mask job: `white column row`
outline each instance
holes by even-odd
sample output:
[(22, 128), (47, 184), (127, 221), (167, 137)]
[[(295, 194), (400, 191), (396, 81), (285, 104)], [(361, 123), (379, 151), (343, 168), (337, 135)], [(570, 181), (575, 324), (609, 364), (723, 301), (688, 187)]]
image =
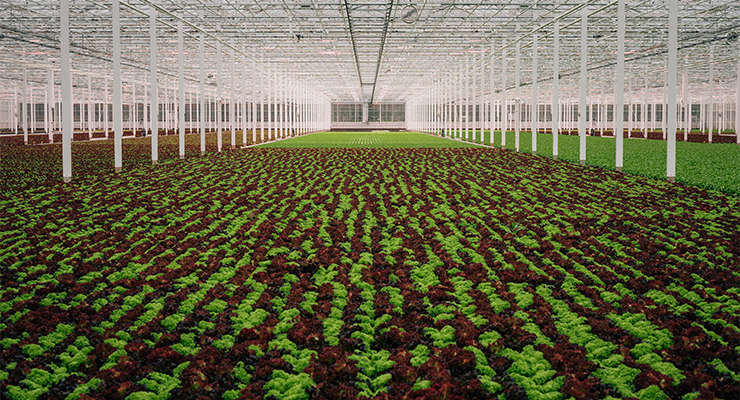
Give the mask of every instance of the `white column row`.
[[(214, 100), (205, 90), (205, 62), (204, 57), (205, 33), (199, 32), (200, 86), (193, 103), (193, 90), (186, 91), (184, 79), (184, 37), (182, 19), (178, 20), (178, 77), (176, 90), (164, 85), (157, 73), (157, 10), (150, 7), (150, 73), (149, 94), (143, 84), (144, 125), (151, 133), (152, 165), (158, 163), (158, 139), (160, 120), (165, 131), (178, 130), (179, 158), (185, 158), (186, 110), (190, 115), (190, 127), (194, 121), (199, 121), (201, 155), (206, 153), (205, 135), (208, 121), (217, 132), (218, 151), (222, 150), (222, 128), (230, 129), (232, 149), (236, 146), (236, 129), (240, 127), (243, 132), (243, 145), (248, 145), (246, 131), (251, 128), (253, 142), (257, 142), (256, 129), (258, 100), (261, 114), (261, 141), (265, 141), (265, 126), (268, 140), (285, 138), (295, 133), (300, 134), (329, 128), (331, 105), (329, 101), (313, 93), (305, 84), (296, 82), (295, 75), (266, 70), (262, 62), (258, 76), (254, 59), (252, 63), (252, 98), (247, 98), (247, 65), (242, 73), (242, 98), (238, 99), (236, 87), (236, 54), (232, 51), (229, 99), (224, 102), (221, 71), (221, 43), (217, 41), (217, 92)], [(60, 2), (61, 79), (62, 85), (59, 106), (55, 101), (54, 72), (50, 70), (48, 76), (48, 90), (45, 95), (44, 127), (53, 142), (54, 121), (61, 123), (63, 155), (63, 177), (66, 182), (72, 179), (71, 145), (74, 126), (71, 72), (69, 49), (69, 0)], [(113, 0), (111, 5), (113, 32), (113, 77), (112, 108), (114, 140), (114, 165), (116, 172), (122, 171), (123, 107), (123, 84), (121, 72), (120, 0)], [(87, 129), (88, 139), (93, 137), (93, 132), (103, 127), (107, 138), (109, 127), (108, 77), (104, 77), (104, 100), (95, 99), (92, 76), (88, 76), (86, 103), (80, 102), (80, 129)], [(22, 102), (11, 123), (17, 128), (16, 115), (27, 116), (29, 104), (35, 104), (32, 89), (28, 87), (27, 69), (24, 65)], [(137, 83), (131, 81), (131, 100), (128, 119), (133, 130), (137, 129), (138, 112)], [(25, 142), (28, 143), (29, 118), (21, 118)], [(31, 129), (36, 129), (35, 112), (30, 112)], [(18, 104), (16, 93), (13, 103)], [(186, 107), (186, 94), (190, 98)], [(194, 107), (194, 103), (199, 103), (201, 107)], [(267, 88), (259, 86), (264, 82)]]
[[(478, 61), (466, 59), (465, 65), (458, 70), (445, 73), (431, 85), (428, 91), (410, 100), (407, 104), (408, 128), (437, 133), (454, 138), (478, 141), (487, 126), (491, 130), (490, 145), (494, 144), (494, 130), (500, 129), (501, 147), (506, 147), (506, 132), (513, 128), (515, 150), (520, 152), (520, 133), (523, 121), (530, 121), (529, 128), (532, 133), (532, 152), (537, 154), (537, 133), (549, 110), (551, 115), (552, 157), (557, 159), (559, 154), (559, 134), (577, 130), (579, 137), (579, 158), (582, 165), (586, 163), (586, 152), (589, 133), (597, 129), (603, 134), (609, 127), (616, 142), (614, 165), (618, 171), (622, 171), (624, 158), (625, 86), (625, 0), (617, 0), (617, 55), (613, 98), (608, 98), (603, 86), (593, 85), (589, 94), (588, 69), (588, 42), (587, 37), (588, 11), (585, 7), (581, 12), (580, 59), (580, 73), (577, 91), (570, 89), (561, 96), (561, 85), (573, 85), (568, 81), (561, 83), (559, 67), (560, 21), (553, 20), (553, 59), (551, 101), (549, 108), (539, 100), (538, 49), (538, 33), (532, 33), (532, 67), (531, 102), (522, 105), (520, 89), (520, 38), (508, 46), (506, 37), (500, 41), (500, 51), (490, 51), (490, 80), (486, 83), (484, 57), (479, 68), (475, 67)], [(675, 142), (679, 119), (683, 117), (683, 132), (685, 141), (691, 128), (691, 103), (687, 73), (683, 70), (683, 109), (679, 110), (677, 101), (677, 48), (675, 20), (678, 0), (670, 0), (668, 76), (659, 99), (661, 117), (659, 127), (667, 141), (667, 179), (675, 180)], [(725, 117), (730, 108), (726, 99), (715, 100), (713, 80), (714, 67), (710, 64), (708, 94), (710, 100), (702, 101), (700, 125), (708, 130), (711, 142), (714, 129), (725, 130), (730, 125)], [(656, 124), (657, 103), (648, 104), (648, 98), (656, 99), (645, 85), (645, 98), (640, 109), (641, 127), (647, 135), (649, 118)], [(637, 113), (630, 81), (627, 105), (628, 136), (633, 131)], [(514, 54), (514, 102), (508, 100), (507, 57), (512, 49)], [(738, 86), (735, 103), (736, 110), (740, 104), (740, 63), (738, 63)], [(734, 128), (740, 127), (740, 110), (736, 111)], [(500, 69), (496, 70), (497, 54), (501, 54)], [(610, 124), (606, 124), (608, 107), (610, 111)], [(718, 114), (723, 118), (714, 120)]]

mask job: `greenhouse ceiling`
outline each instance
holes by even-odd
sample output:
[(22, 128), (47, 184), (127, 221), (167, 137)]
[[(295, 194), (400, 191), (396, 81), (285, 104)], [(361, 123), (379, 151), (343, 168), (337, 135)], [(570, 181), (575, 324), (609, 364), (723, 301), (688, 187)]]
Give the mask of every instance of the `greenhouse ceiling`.
[[(532, 34), (538, 35), (539, 75), (544, 82), (552, 77), (552, 21), (560, 20), (560, 49), (561, 95), (576, 94), (580, 52), (581, 9), (588, 10), (589, 78), (603, 93), (612, 92), (617, 43), (617, 1), (589, 1), (381, 0), (279, 0), (161, 1), (121, 0), (121, 33), (124, 82), (147, 83), (149, 67), (149, 7), (157, 9), (157, 36), (158, 70), (161, 86), (177, 87), (177, 24), (181, 18), (185, 25), (186, 83), (195, 89), (199, 81), (199, 34), (204, 31), (207, 38), (205, 55), (209, 90), (215, 90), (217, 44), (221, 42), (223, 61), (222, 83), (230, 87), (232, 70), (235, 75), (233, 90), (241, 94), (243, 87), (260, 83), (252, 80), (254, 68), (299, 79), (333, 102), (403, 102), (427, 89), (432, 82), (460, 72), (465, 67), (490, 69), (492, 52), (497, 58), (493, 68), (500, 69), (502, 48), (509, 53), (507, 87), (514, 84), (514, 42), (521, 45), (520, 65), (523, 85), (531, 81)], [(717, 92), (734, 96), (738, 71), (740, 20), (740, 3), (736, 0), (693, 0), (679, 2), (679, 71), (687, 68), (692, 92), (699, 96), (708, 82), (711, 63)], [(46, 88), (48, 71), (60, 69), (60, 1), (1, 0), (0, 5), (0, 96), (7, 99), (23, 81), (24, 65), (30, 87)], [(626, 1), (626, 74), (629, 87), (663, 87), (665, 78), (668, 2), (662, 0)], [(75, 87), (87, 87), (89, 81), (98, 90), (112, 74), (112, 9), (110, 1), (70, 1), (70, 18), (72, 65)]]

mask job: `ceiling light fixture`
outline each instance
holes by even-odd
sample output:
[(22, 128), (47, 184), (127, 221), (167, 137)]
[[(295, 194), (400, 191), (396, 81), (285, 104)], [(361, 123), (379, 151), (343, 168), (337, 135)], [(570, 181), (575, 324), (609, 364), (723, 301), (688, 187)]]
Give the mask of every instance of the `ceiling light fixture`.
[(401, 14), (401, 18), (404, 22), (408, 24), (412, 24), (416, 22), (419, 16), (417, 8), (410, 3), (404, 7)]

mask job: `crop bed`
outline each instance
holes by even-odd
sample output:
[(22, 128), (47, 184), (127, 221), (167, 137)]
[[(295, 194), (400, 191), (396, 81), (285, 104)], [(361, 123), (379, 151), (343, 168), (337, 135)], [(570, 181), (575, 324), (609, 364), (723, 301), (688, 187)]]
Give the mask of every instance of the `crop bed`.
[[(0, 145), (0, 188), (14, 190), (30, 188), (40, 185), (50, 185), (61, 180), (62, 160), (62, 150), (61, 143), (38, 145)], [(87, 179), (109, 174), (114, 171), (114, 139), (102, 140), (72, 142), (72, 173), (74, 179)], [(122, 144), (123, 171), (143, 166), (151, 165), (151, 136), (142, 138), (124, 138)], [(177, 135), (159, 136), (158, 141), (159, 146), (158, 153), (159, 162), (165, 162), (179, 158), (179, 139)], [(200, 134), (185, 135), (185, 157), (200, 157)], [(209, 131), (206, 135), (206, 152), (217, 152), (217, 134)], [(223, 151), (231, 150), (230, 132), (223, 132)], [(248, 134), (247, 145), (253, 145), (251, 130)], [(242, 134), (238, 131), (237, 146), (241, 146)]]
[(0, 195), (0, 396), (15, 399), (51, 398), (148, 399), (212, 398), (343, 399), (370, 397), (401, 399), (569, 399), (631, 398), (652, 399), (736, 398), (740, 381), (740, 201), (736, 197), (498, 149), (448, 148), (252, 149), (215, 154), (76, 181), (68, 185), (54, 183)]

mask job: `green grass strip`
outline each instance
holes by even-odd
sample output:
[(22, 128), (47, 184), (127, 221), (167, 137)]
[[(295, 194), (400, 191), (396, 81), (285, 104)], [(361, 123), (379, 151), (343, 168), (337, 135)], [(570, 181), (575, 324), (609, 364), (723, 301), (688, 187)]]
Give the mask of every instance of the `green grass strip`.
[(412, 132), (324, 132), (267, 144), (260, 147), (275, 148), (429, 148), (452, 147), (476, 147), (470, 144)]

